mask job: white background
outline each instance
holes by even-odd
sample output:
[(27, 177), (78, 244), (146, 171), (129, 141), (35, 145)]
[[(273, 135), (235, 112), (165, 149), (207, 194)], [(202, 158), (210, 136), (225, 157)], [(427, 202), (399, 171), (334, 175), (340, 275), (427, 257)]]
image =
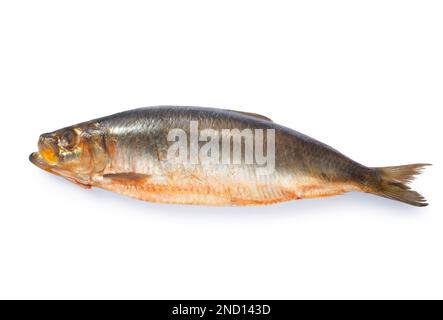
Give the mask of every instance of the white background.
[[(442, 1), (163, 1), (3, 1), (0, 5), (0, 103), (1, 113), (0, 298), (264, 298), (443, 298), (442, 124), (443, 88), (443, 7)], [(163, 104), (210, 106), (256, 112), (327, 143), (360, 162), (373, 167), (425, 162), (434, 164), (413, 185), (431, 204), (423, 209), (364, 194), (352, 194), (322, 199), (296, 201), (264, 207), (235, 207), (231, 208), (167, 205), (142, 202), (99, 189), (86, 190), (36, 168), (28, 160), (40, 134), (72, 124), (132, 108)]]

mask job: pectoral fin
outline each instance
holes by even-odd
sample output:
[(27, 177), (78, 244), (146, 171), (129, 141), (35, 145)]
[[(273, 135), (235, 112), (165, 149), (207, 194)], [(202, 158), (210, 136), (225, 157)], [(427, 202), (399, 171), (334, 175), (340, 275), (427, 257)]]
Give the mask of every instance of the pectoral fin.
[(122, 173), (104, 174), (102, 179), (106, 182), (119, 184), (130, 185), (143, 185), (148, 183), (150, 179), (150, 175), (134, 173), (132, 172), (125, 172), (127, 173)]

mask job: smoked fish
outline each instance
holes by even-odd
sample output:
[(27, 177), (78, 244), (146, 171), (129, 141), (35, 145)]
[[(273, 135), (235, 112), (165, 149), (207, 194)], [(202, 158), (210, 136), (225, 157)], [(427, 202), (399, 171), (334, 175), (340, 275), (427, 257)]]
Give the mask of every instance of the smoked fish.
[(415, 206), (426, 206), (427, 202), (420, 194), (410, 189), (408, 184), (427, 164), (423, 163), (389, 167), (367, 167), (352, 160), (329, 146), (298, 132), (275, 123), (267, 117), (252, 113), (212, 108), (167, 106), (136, 109), (85, 122), (41, 135), (38, 142), (38, 151), (30, 155), (30, 161), (41, 169), (63, 177), (85, 188), (98, 187), (147, 201), (166, 203), (211, 205), (263, 205), (296, 199), (321, 197), (337, 195), (352, 191), (364, 192), (400, 201)]

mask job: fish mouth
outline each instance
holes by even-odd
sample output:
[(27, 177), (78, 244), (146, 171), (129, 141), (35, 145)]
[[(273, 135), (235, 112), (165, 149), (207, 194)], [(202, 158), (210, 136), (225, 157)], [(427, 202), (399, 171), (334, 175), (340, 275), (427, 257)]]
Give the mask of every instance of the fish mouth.
[(30, 154), (29, 159), (31, 163), (42, 169), (50, 172), (54, 172), (52, 166), (46, 162), (39, 152), (34, 152)]
[(38, 151), (30, 154), (29, 159), (31, 163), (44, 170), (53, 172), (53, 170), (57, 165), (59, 159), (58, 155), (57, 140), (53, 133), (42, 134), (39, 138), (38, 143)]
[(40, 153), (41, 152), (34, 152), (29, 155), (29, 159), (31, 163), (32, 163), (38, 167), (48, 172), (67, 179), (85, 188), (90, 188), (91, 186), (89, 183), (72, 176), (70, 172), (62, 169), (58, 167), (55, 165), (48, 163), (45, 159)]

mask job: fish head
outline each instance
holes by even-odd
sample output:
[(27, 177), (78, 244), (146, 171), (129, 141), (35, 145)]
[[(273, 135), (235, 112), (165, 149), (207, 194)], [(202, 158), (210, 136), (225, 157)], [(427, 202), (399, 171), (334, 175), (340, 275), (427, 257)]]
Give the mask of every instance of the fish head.
[(93, 177), (98, 171), (103, 170), (106, 163), (106, 155), (104, 147), (104, 135), (96, 126), (92, 126), (88, 124), (79, 125), (73, 126), (42, 134), (39, 138), (38, 143), (38, 151), (31, 154), (29, 158), (31, 162), (41, 169), (66, 178), (76, 183), (89, 187)]

